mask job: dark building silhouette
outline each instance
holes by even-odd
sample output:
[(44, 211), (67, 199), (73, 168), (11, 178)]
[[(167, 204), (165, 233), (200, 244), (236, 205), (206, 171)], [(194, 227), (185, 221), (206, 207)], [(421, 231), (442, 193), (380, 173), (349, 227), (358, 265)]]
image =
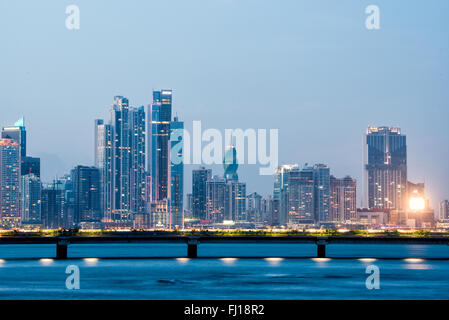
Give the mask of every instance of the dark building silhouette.
[(64, 215), (64, 192), (54, 186), (43, 190), (42, 191), (41, 210), (42, 220), (42, 224), (44, 228), (53, 229), (57, 229), (63, 225)]
[(198, 169), (192, 170), (192, 215), (194, 219), (207, 219), (207, 211), (206, 207), (207, 203), (207, 197), (206, 182), (210, 179), (212, 174), (211, 169), (206, 169), (202, 167)]
[(72, 171), (73, 190), (74, 202), (74, 224), (77, 225), (84, 222), (100, 222), (102, 217), (101, 208), (100, 173), (99, 169), (95, 167), (77, 166)]
[(21, 158), (21, 174), (23, 175), (32, 174), (38, 177), (40, 177), (40, 158), (26, 156)]

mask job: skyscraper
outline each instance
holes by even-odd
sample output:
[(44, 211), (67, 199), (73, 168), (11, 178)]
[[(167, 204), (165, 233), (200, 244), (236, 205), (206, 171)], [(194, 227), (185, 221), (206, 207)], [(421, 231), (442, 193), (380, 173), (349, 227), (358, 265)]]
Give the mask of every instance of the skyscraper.
[(315, 220), (318, 222), (328, 222), (332, 220), (330, 214), (330, 171), (329, 167), (323, 164), (317, 164), (313, 166), (314, 178), (314, 185), (315, 191), (314, 195), (315, 205)]
[(3, 128), (2, 133), (2, 138), (15, 140), (19, 145), (20, 147), (20, 156), (25, 158), (26, 154), (26, 134), (25, 123), (24, 118), (22, 118), (15, 122), (16, 123), (12, 126), (8, 126)]
[(111, 111), (111, 123), (113, 130), (113, 158), (112, 191), (112, 213), (121, 216), (122, 213), (126, 214), (130, 214), (130, 182), (131, 160), (131, 143), (130, 139), (131, 133), (131, 128), (129, 110), (129, 100), (121, 96), (115, 96)]
[(314, 201), (315, 197), (314, 172), (312, 167), (306, 167), (300, 170), (299, 168), (293, 167), (288, 173), (288, 185), (284, 191), (287, 194), (283, 201), (288, 201), (286, 205), (284, 204), (284, 208), (286, 207), (288, 211), (288, 223), (292, 225), (305, 224), (313, 224), (315, 221), (315, 205)]
[(330, 170), (325, 164), (317, 164), (312, 167), (306, 165), (303, 169), (299, 169), (298, 164), (293, 165), (283, 165), (276, 170), (274, 186), (273, 199), (279, 200), (279, 221), (280, 225), (289, 225), (308, 224), (331, 221), (330, 214), (329, 200), (330, 192)]
[(36, 225), (41, 223), (41, 182), (40, 177), (32, 173), (21, 176), (21, 199), (20, 203), (21, 219), (22, 224), (29, 224)]
[(246, 210), (246, 183), (240, 182), (239, 183), (237, 171), (238, 167), (237, 153), (235, 145), (226, 146), (226, 149), (223, 161), (224, 173), (224, 177), (226, 181), (227, 189), (225, 195), (225, 220), (236, 221), (247, 221)]
[(20, 227), (20, 153), (21, 151), (19, 143), (15, 140), (6, 138), (0, 139), (0, 211), (1, 225), (5, 228), (15, 228)]
[(2, 138), (11, 139), (15, 140), (20, 146), (21, 170), (21, 175), (25, 175), (31, 173), (35, 175), (40, 177), (40, 159), (27, 156), (26, 152), (27, 140), (26, 135), (25, 122), (24, 117), (15, 122), (13, 126), (8, 126), (3, 128), (2, 133)]
[(183, 181), (184, 183), (183, 175), (184, 171), (183, 154), (183, 138), (184, 122), (179, 121), (178, 117), (174, 117), (174, 119), (171, 123), (170, 128), (171, 132), (170, 139), (170, 149), (172, 153), (171, 155), (170, 168), (171, 184), (170, 201), (172, 221), (172, 226), (183, 227), (183, 198), (184, 194)]
[(396, 209), (400, 210), (405, 208), (407, 179), (407, 157), (406, 136), (402, 134), (400, 128), (380, 127), (369, 127), (364, 138), (364, 167), (363, 184), (364, 188), (363, 201), (363, 205), (368, 208), (389, 209)]
[(283, 165), (276, 169), (275, 176), (273, 196), (273, 199), (279, 200), (279, 205), (278, 224), (286, 226), (289, 220), (289, 182), (290, 172), (293, 170), (299, 170), (297, 163), (292, 165)]
[(112, 126), (109, 124), (105, 124), (103, 120), (97, 119), (95, 122), (95, 166), (100, 169), (101, 187), (100, 193), (101, 201), (101, 210), (103, 214), (103, 219), (106, 221), (111, 222), (112, 218), (112, 200), (113, 192), (112, 188), (113, 166), (113, 135)]
[(330, 211), (331, 220), (335, 222), (345, 222), (351, 220), (355, 220), (357, 215), (356, 198), (356, 180), (348, 176), (341, 179), (336, 178), (332, 175), (330, 178)]
[(65, 203), (64, 198), (64, 191), (55, 184), (42, 190), (42, 200), (41, 204), (42, 224), (44, 228), (55, 229), (59, 228), (63, 225), (64, 217), (64, 207)]
[(169, 164), (170, 158), (170, 127), (172, 108), (172, 90), (153, 91), (153, 103), (149, 106), (148, 119), (149, 133), (152, 136), (148, 138), (148, 150), (149, 154), (148, 161), (148, 169), (151, 179), (152, 187), (151, 185), (152, 201), (168, 199), (170, 190), (170, 177), (169, 172), (170, 168)]
[(127, 224), (132, 220), (133, 214), (144, 213), (146, 196), (145, 151), (145, 116), (144, 107), (130, 107), (128, 99), (122, 96), (115, 96), (111, 111), (111, 119), (109, 124), (105, 124), (103, 120), (99, 119), (95, 120), (95, 166), (100, 169), (101, 183), (101, 210), (104, 222), (113, 222), (122, 225), (121, 220)]
[(194, 219), (207, 219), (206, 211), (207, 197), (206, 187), (206, 183), (211, 177), (212, 173), (210, 169), (206, 169), (202, 166), (201, 168), (192, 170), (192, 215)]
[(131, 130), (130, 134), (131, 142), (130, 144), (131, 148), (131, 160), (130, 183), (130, 208), (132, 213), (143, 213), (145, 210), (145, 194), (146, 190), (145, 185), (145, 162), (146, 158), (145, 145), (145, 117), (144, 106), (130, 109)]
[(100, 172), (98, 168), (79, 165), (72, 170), (72, 176), (74, 196), (74, 223), (78, 226), (82, 226), (87, 223), (98, 223), (102, 220), (101, 205), (100, 176)]
[(214, 176), (206, 181), (206, 201), (207, 205), (206, 210), (206, 219), (211, 221), (215, 223), (221, 223), (225, 218), (225, 203), (227, 188), (226, 180), (223, 178), (218, 176)]
[(33, 174), (38, 177), (40, 177), (40, 158), (25, 156), (26, 157), (21, 157), (21, 173), (22, 175)]
[(262, 207), (262, 196), (256, 192), (253, 192), (247, 196), (247, 217), (248, 221), (257, 222), (262, 222), (263, 220), (263, 215), (264, 211)]

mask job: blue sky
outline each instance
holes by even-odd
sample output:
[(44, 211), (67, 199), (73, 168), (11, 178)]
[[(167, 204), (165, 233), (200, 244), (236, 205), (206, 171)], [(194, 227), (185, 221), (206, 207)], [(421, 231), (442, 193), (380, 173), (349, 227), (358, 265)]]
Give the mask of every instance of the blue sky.
[[(95, 118), (106, 118), (114, 95), (125, 95), (135, 107), (150, 103), (153, 89), (172, 88), (174, 92), (174, 111), (190, 128), (193, 120), (201, 120), (204, 128), (279, 128), (279, 157), (281, 163), (327, 163), (335, 176), (351, 175), (362, 181), (362, 135), (368, 125), (400, 126), (408, 139), (409, 180), (416, 182), (425, 182), (432, 204), (449, 197), (449, 94), (448, 85), (449, 63), (449, 2), (445, 0), (421, 1), (352, 0), (284, 1), (257, 0), (80, 1), (25, 1), (1, 1), (0, 36), (3, 44), (0, 53), (1, 126), (10, 125), (24, 114), (27, 121), (29, 154), (42, 157), (42, 175), (46, 179), (63, 174), (76, 164), (93, 164), (93, 122)], [(272, 192), (272, 177), (259, 176), (257, 165), (240, 168), (239, 177), (248, 183), (248, 190), (266, 194)], [(80, 6), (81, 30), (66, 30), (65, 25), (65, 7), (72, 4)], [(371, 4), (379, 5), (381, 30), (370, 31), (365, 28), (365, 7)], [(185, 189), (190, 190), (191, 168), (186, 168)], [(223, 174), (219, 166), (214, 173)]]

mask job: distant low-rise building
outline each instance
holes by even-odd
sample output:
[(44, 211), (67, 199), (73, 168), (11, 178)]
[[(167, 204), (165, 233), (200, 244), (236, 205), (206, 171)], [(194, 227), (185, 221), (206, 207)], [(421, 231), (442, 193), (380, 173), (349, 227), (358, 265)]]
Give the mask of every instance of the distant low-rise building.
[(369, 226), (379, 226), (387, 224), (389, 221), (389, 214), (388, 210), (370, 209), (358, 209), (356, 213), (356, 222), (362, 225)]

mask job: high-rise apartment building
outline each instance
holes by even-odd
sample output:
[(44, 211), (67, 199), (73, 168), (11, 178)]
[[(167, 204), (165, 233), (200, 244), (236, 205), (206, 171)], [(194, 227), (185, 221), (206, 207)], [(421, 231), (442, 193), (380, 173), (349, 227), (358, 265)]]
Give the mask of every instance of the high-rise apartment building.
[(201, 168), (192, 170), (192, 215), (194, 219), (198, 219), (203, 220), (207, 218), (206, 211), (207, 213), (207, 198), (206, 183), (211, 177), (212, 173), (211, 169), (206, 169), (202, 166)]
[(275, 173), (274, 190), (273, 195), (273, 199), (279, 200), (279, 219), (278, 223), (281, 225), (287, 225), (289, 217), (288, 218), (289, 206), (288, 202), (289, 200), (288, 193), (289, 175), (290, 171), (295, 170), (299, 168), (297, 164), (292, 165), (283, 165), (278, 168)]
[(315, 220), (318, 222), (327, 222), (331, 221), (330, 208), (330, 171), (329, 167), (323, 164), (317, 164), (313, 166), (314, 178), (314, 186), (315, 190), (314, 194), (315, 208)]
[(16, 228), (20, 227), (20, 157), (21, 149), (19, 143), (15, 140), (6, 138), (0, 139), (0, 211), (1, 225), (5, 228)]
[(25, 156), (26, 157), (21, 157), (21, 174), (23, 175), (32, 174), (38, 177), (40, 177), (40, 158)]
[(26, 154), (26, 134), (25, 123), (24, 118), (21, 118), (12, 126), (3, 127), (1, 138), (2, 136), (2, 139), (13, 139), (19, 144), (20, 148), (20, 156), (25, 158)]
[(95, 122), (95, 166), (100, 170), (101, 186), (100, 194), (101, 200), (101, 209), (104, 221), (112, 222), (112, 200), (113, 192), (112, 188), (113, 172), (113, 132), (111, 124), (105, 124), (103, 120), (97, 119)]
[(149, 106), (148, 117), (148, 151), (149, 155), (148, 160), (148, 169), (152, 184), (151, 189), (153, 201), (160, 200), (169, 199), (170, 195), (170, 164), (170, 126), (172, 110), (172, 90), (153, 91), (153, 103)]
[(221, 223), (225, 218), (225, 201), (227, 189), (226, 181), (223, 177), (215, 176), (210, 179), (206, 181), (206, 201), (207, 205), (206, 212), (206, 219), (216, 223)]
[(145, 113), (143, 107), (130, 107), (128, 99), (122, 96), (115, 96), (111, 111), (111, 121), (107, 124), (101, 119), (95, 120), (95, 166), (100, 169), (101, 185), (100, 192), (102, 217), (105, 222), (116, 222), (120, 226), (122, 220), (128, 223), (132, 218), (133, 214), (145, 213), (146, 185), (145, 162), (146, 157), (145, 146)]
[(364, 165), (363, 184), (364, 188), (363, 195), (363, 206), (367, 208), (386, 209), (395, 209), (400, 210), (406, 208), (407, 194), (407, 155), (406, 136), (402, 134), (400, 128), (380, 127), (369, 127), (364, 137)]
[(122, 215), (122, 213), (129, 214), (131, 213), (130, 202), (130, 174), (132, 170), (131, 165), (131, 125), (128, 99), (122, 96), (115, 96), (111, 111), (111, 124), (113, 131), (113, 161), (112, 166), (113, 170), (112, 177), (112, 214)]
[(285, 190), (284, 203), (283, 208), (287, 208), (288, 223), (292, 225), (305, 224), (313, 224), (315, 221), (315, 201), (314, 203), (315, 195), (314, 172), (312, 167), (306, 167), (300, 170), (298, 167), (293, 167), (288, 174), (288, 185)]
[(72, 171), (72, 175), (74, 198), (74, 221), (75, 225), (80, 226), (84, 223), (89, 223), (100, 222), (102, 218), (101, 205), (101, 198), (100, 171), (97, 167), (77, 166)]
[(341, 179), (336, 178), (332, 175), (330, 178), (330, 211), (331, 220), (335, 222), (341, 222), (352, 221), (356, 220), (357, 213), (356, 198), (356, 180), (348, 176)]
[(131, 127), (130, 134), (130, 147), (131, 153), (130, 166), (131, 164), (130, 173), (130, 209), (132, 213), (143, 213), (145, 209), (146, 178), (145, 169), (146, 154), (145, 149), (146, 148), (145, 141), (145, 115), (144, 106), (137, 108), (130, 108), (130, 123)]
[(21, 192), (20, 203), (21, 221), (22, 225), (25, 224), (37, 225), (41, 223), (41, 189), (42, 189), (40, 177), (30, 173), (31, 174), (21, 175)]
[(65, 207), (64, 189), (59, 188), (56, 184), (42, 190), (41, 210), (42, 220), (42, 224), (43, 228), (56, 229), (62, 226), (64, 222), (64, 205)]
[(248, 221), (255, 222), (262, 222), (264, 217), (262, 216), (265, 212), (263, 205), (262, 196), (256, 192), (253, 192), (247, 196), (247, 204), (246, 208), (247, 212), (247, 217)]
[(183, 149), (184, 123), (177, 118), (179, 117), (175, 117), (170, 126), (171, 133), (170, 138), (170, 148), (171, 152), (170, 159), (170, 185), (171, 189), (170, 196), (170, 204), (172, 221), (171, 222), (173, 227), (183, 228), (184, 211), (183, 207), (184, 187), (184, 180), (183, 178), (184, 170)]

